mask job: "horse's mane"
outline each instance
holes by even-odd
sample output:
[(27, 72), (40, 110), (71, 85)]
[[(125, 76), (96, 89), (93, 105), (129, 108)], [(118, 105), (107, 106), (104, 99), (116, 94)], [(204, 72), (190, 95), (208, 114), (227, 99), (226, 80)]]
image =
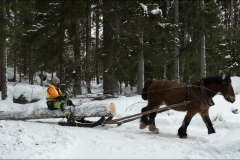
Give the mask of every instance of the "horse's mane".
[(210, 76), (208, 77), (202, 78), (203, 82), (206, 83), (210, 83), (214, 82), (221, 83), (223, 81), (222, 76)]
[[(210, 77), (206, 77), (202, 78), (203, 83), (207, 84), (215, 82), (218, 83), (222, 83), (223, 81), (222, 76), (208, 76)], [(199, 81), (195, 81), (190, 84), (196, 84), (194, 85), (199, 84), (201, 83)]]

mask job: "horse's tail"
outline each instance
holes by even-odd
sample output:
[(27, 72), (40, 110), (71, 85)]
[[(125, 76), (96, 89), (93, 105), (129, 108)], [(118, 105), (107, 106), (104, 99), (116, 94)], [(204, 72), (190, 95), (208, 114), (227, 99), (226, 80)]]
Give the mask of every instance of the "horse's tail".
[(152, 80), (147, 80), (149, 81), (145, 82), (144, 88), (142, 90), (142, 98), (143, 100), (147, 100), (147, 90), (150, 85), (152, 82)]

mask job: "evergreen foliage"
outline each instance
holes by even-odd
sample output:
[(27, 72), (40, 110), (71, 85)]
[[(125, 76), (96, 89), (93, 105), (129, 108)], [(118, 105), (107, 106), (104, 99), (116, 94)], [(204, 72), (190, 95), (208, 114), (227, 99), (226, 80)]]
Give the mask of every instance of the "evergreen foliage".
[[(66, 89), (70, 88), (74, 88), (74, 95), (82, 93), (81, 89), (81, 85), (90, 79), (97, 79), (99, 82), (99, 77), (103, 77), (104, 87), (105, 93), (109, 93), (113, 94), (112, 90), (116, 90), (116, 82), (124, 83), (133, 86), (137, 84), (139, 54), (142, 53), (144, 60), (144, 80), (163, 78), (164, 72), (164, 67), (167, 67), (167, 78), (174, 80), (174, 44), (179, 45), (179, 61), (181, 82), (188, 82), (200, 78), (200, 45), (201, 33), (205, 33), (205, 41), (206, 65), (207, 75), (216, 75), (222, 73), (231, 72), (232, 75), (240, 75), (238, 67), (240, 63), (239, 49), (239, 11), (237, 1), (232, 2), (223, 0), (204, 0), (204, 10), (200, 10), (200, 0), (179, 0), (179, 26), (174, 26), (174, 7), (170, 0), (145, 0), (133, 1), (111, 0), (14, 0), (7, 0), (4, 5), (6, 13), (3, 22), (6, 27), (6, 33), (7, 61), (8, 67), (13, 67), (20, 76), (19, 82), (24, 77), (29, 77), (29, 83), (33, 83), (34, 75), (38, 71), (51, 73), (56, 72), (62, 82), (66, 84)], [(91, 15), (92, 36), (88, 37), (87, 27), (88, 25), (87, 15)], [(86, 56), (86, 45), (91, 45), (91, 52), (90, 57)], [(176, 28), (179, 32), (179, 43), (174, 38), (174, 31)], [(100, 34), (96, 37), (96, 27)], [(16, 81), (16, 74), (13, 80)], [(91, 9), (87, 6), (90, 5)]]

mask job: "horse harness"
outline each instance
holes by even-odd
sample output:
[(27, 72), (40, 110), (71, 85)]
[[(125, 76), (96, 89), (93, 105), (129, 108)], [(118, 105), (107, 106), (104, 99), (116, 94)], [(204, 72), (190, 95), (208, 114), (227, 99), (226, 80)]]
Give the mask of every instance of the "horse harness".
[[(205, 103), (209, 106), (215, 105), (214, 104), (214, 103), (212, 100), (211, 103), (208, 99), (206, 92), (204, 88), (205, 88), (203, 84), (203, 80), (201, 78), (199, 79), (200, 85), (202, 96), (198, 97), (200, 98), (194, 98), (196, 99), (189, 100), (190, 98), (190, 91), (193, 85), (189, 84), (190, 83), (185, 84), (186, 88), (186, 102), (189, 102), (185, 104), (186, 108), (187, 108), (189, 103), (191, 103), (201, 100), (205, 101), (203, 102)], [(162, 100), (167, 102), (172, 105), (173, 105), (173, 103), (163, 99)], [(161, 86), (163, 86), (165, 81), (165, 79), (163, 79)], [(157, 85), (159, 85), (158, 83)]]
[(204, 88), (205, 88), (203, 84), (203, 82), (202, 78), (199, 79), (200, 85), (202, 96), (198, 98), (191, 100), (189, 100), (190, 96), (190, 92), (192, 85), (190, 84), (185, 84), (186, 88), (186, 101), (190, 102), (186, 104), (186, 107), (189, 105), (187, 104), (197, 101), (204, 99), (202, 100), (209, 106), (215, 105), (214, 104), (214, 103), (211, 99), (211, 102), (209, 101), (205, 90)]

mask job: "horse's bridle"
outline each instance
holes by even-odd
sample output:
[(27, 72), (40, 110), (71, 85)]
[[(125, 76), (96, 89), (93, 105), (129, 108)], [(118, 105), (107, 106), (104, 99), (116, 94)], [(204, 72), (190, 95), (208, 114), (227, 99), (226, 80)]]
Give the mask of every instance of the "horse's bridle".
[(220, 89), (222, 94), (226, 100), (227, 97), (226, 92), (227, 94), (226, 89), (227, 91), (226, 85), (228, 88), (229, 83), (230, 85), (231, 80), (230, 78), (230, 80), (226, 82), (224, 80), (222, 83), (221, 89)]
[(205, 87), (204, 87), (202, 78), (199, 79), (200, 83), (200, 86), (201, 90), (204, 100), (205, 103), (210, 106), (215, 105), (209, 101), (207, 97), (206, 90), (205, 92)]

